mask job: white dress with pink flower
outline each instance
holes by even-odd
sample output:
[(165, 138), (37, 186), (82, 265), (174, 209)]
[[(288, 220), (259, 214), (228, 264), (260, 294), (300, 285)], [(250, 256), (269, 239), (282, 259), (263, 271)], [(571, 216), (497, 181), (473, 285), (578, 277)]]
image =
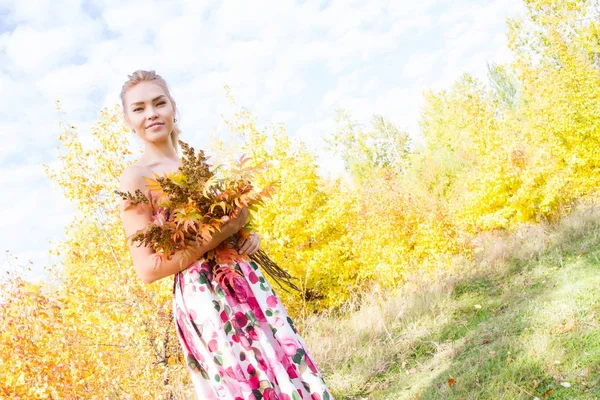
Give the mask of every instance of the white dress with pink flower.
[(200, 259), (192, 264), (185, 270), (175, 275), (173, 291), (174, 297), (173, 309), (176, 323), (177, 333), (198, 399), (265, 400), (333, 400), (332, 396), (286, 310), (261, 272), (259, 265), (240, 256), (235, 265), (228, 265), (238, 271), (232, 285), (218, 285), (213, 278), (217, 265), (215, 261)]

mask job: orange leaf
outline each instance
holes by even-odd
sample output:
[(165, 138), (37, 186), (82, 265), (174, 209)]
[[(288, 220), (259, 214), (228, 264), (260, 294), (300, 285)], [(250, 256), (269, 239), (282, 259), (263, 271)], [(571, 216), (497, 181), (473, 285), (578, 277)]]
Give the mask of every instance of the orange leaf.
[[(146, 181), (146, 187), (152, 191), (153, 192), (162, 193), (163, 191), (161, 186), (159, 182), (155, 179), (150, 178), (144, 176), (144, 180)], [(159, 178), (160, 176), (153, 172), (153, 174), (155, 178)]]
[(449, 388), (450, 387), (452, 387), (455, 383), (456, 382), (454, 378), (450, 378), (448, 381)]
[(244, 154), (240, 157), (239, 162), (239, 166), (241, 167), (247, 162), (251, 159)]
[(374, 383), (367, 389), (366, 393), (370, 393), (374, 391), (377, 387), (377, 383), (378, 382)]
[(550, 395), (553, 391), (553, 389), (549, 389), (540, 397), (544, 399), (550, 396)]
[(571, 319), (568, 321), (563, 325), (562, 323), (559, 327), (556, 327), (553, 331), (558, 334), (567, 332), (571, 331), (574, 327), (575, 326), (575, 322), (574, 319)]
[(184, 239), (184, 235), (183, 232), (179, 231), (175, 232), (174, 232), (172, 236), (172, 240), (175, 242), (178, 242), (180, 239), (181, 241)]
[(563, 332), (567, 332), (571, 331), (574, 327), (575, 326), (575, 322), (573, 318), (566, 323), (565, 324), (563, 328)]

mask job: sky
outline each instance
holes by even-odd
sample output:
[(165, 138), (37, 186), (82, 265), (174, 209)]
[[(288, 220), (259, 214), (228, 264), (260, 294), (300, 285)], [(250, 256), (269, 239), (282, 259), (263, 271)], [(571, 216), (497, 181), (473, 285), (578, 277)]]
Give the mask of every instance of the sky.
[[(446, 89), (465, 72), (485, 79), (488, 62), (507, 63), (512, 59), (507, 47), (507, 20), (525, 13), (520, 0), (338, 0), (214, 1), (192, 0), (159, 1), (143, 0), (0, 0), (0, 173), (2, 221), (0, 227), (0, 271), (10, 270), (15, 263), (30, 265), (28, 279), (36, 280), (43, 275), (42, 267), (56, 261), (47, 254), (65, 235), (64, 228), (75, 215), (74, 208), (45, 175), (42, 164), (57, 165), (60, 120), (77, 126), (84, 142), (90, 139), (90, 126), (97, 120), (102, 109), (119, 103), (119, 92), (128, 75), (138, 69), (152, 69), (165, 78), (178, 105), (178, 122), (183, 131), (182, 139), (196, 147), (208, 146), (211, 135), (226, 134), (221, 114), (229, 111), (223, 86), (228, 85), (237, 102), (257, 116), (259, 126), (282, 122), (291, 136), (304, 140), (318, 155), (323, 173), (340, 173), (342, 162), (326, 152), (323, 140), (335, 130), (335, 110), (347, 109), (356, 120), (367, 124), (373, 114), (382, 115), (410, 134), (415, 143), (419, 143), (419, 117), (424, 91)], [(55, 101), (60, 101), (64, 115), (57, 113)]]

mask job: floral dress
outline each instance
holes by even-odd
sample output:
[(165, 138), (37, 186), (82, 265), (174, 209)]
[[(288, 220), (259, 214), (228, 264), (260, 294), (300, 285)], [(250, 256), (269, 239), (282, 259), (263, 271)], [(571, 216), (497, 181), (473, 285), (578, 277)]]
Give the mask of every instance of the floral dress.
[(202, 258), (193, 263), (185, 270), (174, 275), (173, 306), (177, 334), (198, 399), (267, 400), (333, 400), (332, 396), (286, 310), (262, 273), (259, 266), (246, 256), (238, 256), (233, 263), (226, 265), (236, 273), (231, 286), (218, 285), (213, 277), (224, 264)]

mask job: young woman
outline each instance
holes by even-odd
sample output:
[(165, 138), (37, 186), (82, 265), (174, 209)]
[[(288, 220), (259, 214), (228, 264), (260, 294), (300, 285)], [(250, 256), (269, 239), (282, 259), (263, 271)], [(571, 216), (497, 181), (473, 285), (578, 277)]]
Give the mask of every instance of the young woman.
[[(169, 276), (174, 276), (173, 309), (177, 335), (189, 370), (198, 399), (317, 400), (333, 399), (307, 349), (283, 306), (257, 266), (240, 260), (238, 264), (245, 278), (242, 291), (233, 295), (218, 289), (211, 279), (213, 263), (204, 260), (201, 256), (241, 229), (247, 221), (248, 209), (242, 209), (238, 216), (227, 222), (211, 241), (195, 248), (191, 257), (179, 253), (155, 269), (151, 248), (131, 244), (130, 249), (134, 267), (141, 280), (147, 284)], [(128, 126), (143, 140), (145, 147), (144, 153), (136, 163), (124, 170), (120, 178), (120, 190), (133, 192), (138, 188), (150, 196), (143, 177), (177, 170), (180, 165), (178, 146), (177, 108), (165, 81), (153, 71), (135, 71), (123, 85), (121, 96), (124, 118)], [(125, 233), (130, 235), (146, 227), (152, 216), (152, 212), (138, 207), (125, 209), (126, 204), (122, 199), (120, 211)], [(248, 239), (238, 245), (238, 253), (251, 255), (259, 249), (260, 237), (253, 232)]]

